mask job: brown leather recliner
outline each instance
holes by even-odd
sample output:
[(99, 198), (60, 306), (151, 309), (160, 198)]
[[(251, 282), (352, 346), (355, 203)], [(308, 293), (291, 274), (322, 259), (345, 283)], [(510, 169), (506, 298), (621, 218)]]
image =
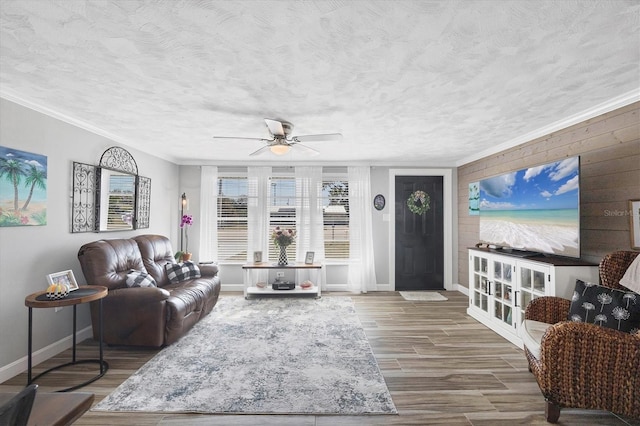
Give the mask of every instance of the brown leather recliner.
[[(171, 344), (176, 341), (212, 310), (217, 302), (221, 286), (216, 265), (199, 265), (202, 277), (171, 284), (165, 271), (165, 264), (175, 262), (170, 241), (166, 237), (158, 235), (141, 235), (130, 239), (105, 239), (85, 244), (79, 249), (78, 256), (87, 284), (104, 286), (109, 289), (108, 294), (103, 300), (103, 341), (110, 345), (125, 345), (158, 347)], [(132, 269), (149, 273), (156, 281), (158, 287), (128, 287), (126, 283), (127, 273)], [(98, 324), (99, 302), (91, 302), (93, 334), (96, 340), (99, 335)]]

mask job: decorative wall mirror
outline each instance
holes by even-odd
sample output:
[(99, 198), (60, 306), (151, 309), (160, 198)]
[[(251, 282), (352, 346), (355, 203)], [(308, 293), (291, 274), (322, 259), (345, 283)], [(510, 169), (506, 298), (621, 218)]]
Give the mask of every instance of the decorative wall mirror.
[(98, 166), (73, 162), (73, 183), (71, 232), (103, 232), (149, 228), (150, 198), (150, 190), (151, 182), (149, 178), (139, 176), (136, 162), (130, 153), (121, 147), (111, 147), (104, 152)]

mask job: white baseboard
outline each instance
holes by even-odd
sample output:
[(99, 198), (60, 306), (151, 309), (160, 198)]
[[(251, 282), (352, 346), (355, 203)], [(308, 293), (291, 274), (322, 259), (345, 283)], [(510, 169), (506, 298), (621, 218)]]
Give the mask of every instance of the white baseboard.
[[(65, 350), (71, 348), (73, 343), (73, 335), (68, 336), (32, 353), (32, 365), (35, 366)], [(0, 384), (28, 370), (28, 355), (25, 356), (7, 365), (0, 367)], [(76, 332), (76, 342), (79, 343), (89, 338), (92, 338), (92, 327), (90, 326)]]
[(395, 290), (391, 288), (391, 284), (387, 283), (378, 283), (375, 291), (393, 291)]
[[(336, 292), (350, 292), (347, 284), (328, 284), (323, 287), (323, 291)], [(223, 284), (220, 291), (243, 291), (243, 284)], [(390, 284), (377, 284), (376, 289), (370, 291), (392, 291)]]
[[(322, 291), (345, 292), (349, 292), (347, 284), (330, 284)], [(222, 284), (221, 289), (222, 292), (229, 291), (244, 291), (243, 284)], [(459, 284), (453, 284), (451, 290), (452, 291), (458, 291), (468, 296), (468, 288)], [(374, 291), (393, 291), (389, 283), (384, 284), (378, 283)]]
[(221, 292), (230, 291), (238, 291), (243, 292), (244, 288), (243, 284), (222, 284), (221, 287)]
[(468, 296), (469, 294), (468, 288), (460, 284), (453, 284), (453, 290), (456, 291), (460, 292)]

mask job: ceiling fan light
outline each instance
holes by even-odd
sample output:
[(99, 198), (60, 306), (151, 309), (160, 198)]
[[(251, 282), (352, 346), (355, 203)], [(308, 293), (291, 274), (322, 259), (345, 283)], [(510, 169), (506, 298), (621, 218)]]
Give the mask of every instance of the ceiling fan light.
[(288, 145), (276, 144), (278, 145), (274, 145), (270, 146), (270, 148), (271, 152), (277, 155), (283, 155), (289, 152), (290, 148)]

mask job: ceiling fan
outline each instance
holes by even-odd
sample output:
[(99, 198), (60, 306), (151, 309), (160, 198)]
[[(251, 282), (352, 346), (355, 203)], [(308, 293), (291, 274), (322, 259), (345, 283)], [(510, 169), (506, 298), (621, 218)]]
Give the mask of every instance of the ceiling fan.
[(267, 119), (265, 117), (264, 121), (272, 137), (271, 139), (238, 137), (214, 136), (214, 139), (248, 140), (253, 141), (257, 140), (267, 143), (265, 146), (251, 153), (250, 156), (258, 155), (269, 151), (277, 155), (281, 155), (285, 154), (294, 148), (308, 153), (314, 155), (320, 153), (316, 150), (300, 143), (302, 142), (333, 141), (340, 141), (343, 136), (339, 133), (292, 136), (291, 134), (294, 127), (292, 123), (283, 120)]

